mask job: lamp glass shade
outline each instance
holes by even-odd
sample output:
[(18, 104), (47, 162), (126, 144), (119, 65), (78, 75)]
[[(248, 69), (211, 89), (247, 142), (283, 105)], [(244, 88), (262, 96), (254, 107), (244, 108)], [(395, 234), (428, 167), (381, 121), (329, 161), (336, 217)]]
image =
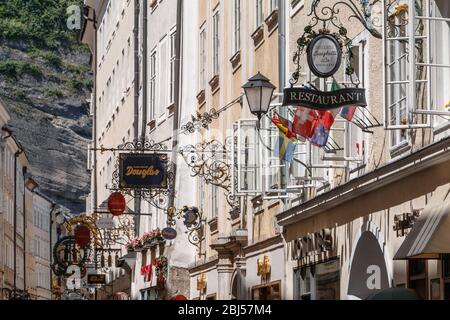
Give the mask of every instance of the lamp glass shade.
[(268, 79), (259, 73), (257, 75), (249, 79), (249, 82), (244, 85), (243, 88), (245, 92), (251, 113), (261, 118), (263, 114), (267, 113), (269, 109), (275, 87), (270, 83)]

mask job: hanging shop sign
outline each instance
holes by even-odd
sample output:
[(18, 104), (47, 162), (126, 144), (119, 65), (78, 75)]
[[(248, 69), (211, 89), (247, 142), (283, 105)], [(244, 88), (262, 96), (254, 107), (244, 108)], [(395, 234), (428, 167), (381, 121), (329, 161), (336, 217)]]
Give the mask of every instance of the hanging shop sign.
[(119, 192), (115, 192), (117, 193), (112, 193), (108, 199), (108, 209), (110, 213), (114, 216), (119, 216), (123, 214), (126, 208), (126, 200), (124, 196)]
[(333, 250), (333, 238), (331, 229), (324, 229), (321, 231), (313, 234), (309, 234), (302, 238), (293, 241), (291, 246), (292, 250), (291, 254), (293, 260), (302, 260), (313, 255), (329, 252)]
[(323, 92), (321, 91), (303, 87), (298, 87), (294, 88), (288, 88), (284, 89), (284, 97), (283, 106), (302, 106), (308, 108), (324, 111), (339, 108), (346, 106), (357, 106), (366, 107), (367, 105), (365, 89), (361, 88), (347, 88), (329, 92)]
[(194, 208), (185, 208), (183, 216), (185, 226), (189, 228), (196, 224), (197, 224), (198, 218), (199, 217), (197, 208), (193, 207)]
[(166, 227), (168, 228), (164, 228), (161, 232), (162, 237), (167, 240), (174, 240), (177, 236), (177, 232), (174, 228)]
[(271, 267), (268, 256), (264, 256), (264, 258), (262, 259), (258, 259), (257, 262), (257, 275), (260, 276), (262, 281), (264, 282), (269, 280), (270, 279)]
[(106, 285), (106, 275), (102, 274), (90, 274), (88, 275), (87, 276), (87, 284), (90, 285)]
[(89, 227), (85, 225), (80, 225), (76, 227), (75, 232), (75, 238), (76, 244), (83, 248), (87, 247), (89, 245), (91, 238), (91, 233)]
[(361, 299), (365, 299), (390, 287), (389, 276), (383, 249), (377, 236), (370, 231), (365, 231), (359, 239), (353, 254), (349, 275), (349, 284), (347, 294), (355, 296)]
[(110, 230), (115, 228), (115, 223), (113, 219), (112, 218), (108, 218), (104, 217), (105, 218), (100, 218), (96, 223), (97, 227), (100, 229), (106, 230)]
[(336, 38), (328, 34), (322, 34), (317, 36), (312, 40), (308, 46), (307, 53), (307, 58), (309, 67), (312, 73), (319, 77), (324, 78), (330, 77), (336, 73), (340, 67), (342, 59), (342, 50), (340, 45)]
[(121, 189), (168, 189), (168, 182), (167, 165), (168, 159), (166, 155), (160, 154), (121, 154), (119, 157), (119, 172), (120, 180), (119, 184)]

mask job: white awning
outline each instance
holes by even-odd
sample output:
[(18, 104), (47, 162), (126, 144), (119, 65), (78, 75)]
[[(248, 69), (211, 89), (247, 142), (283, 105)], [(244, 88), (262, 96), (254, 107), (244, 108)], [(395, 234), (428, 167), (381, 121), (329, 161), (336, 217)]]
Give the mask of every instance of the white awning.
[(412, 229), (395, 255), (394, 260), (421, 259), (439, 259), (441, 255), (450, 253), (450, 184), (448, 184), (437, 188), (430, 201), (419, 218), (414, 224)]

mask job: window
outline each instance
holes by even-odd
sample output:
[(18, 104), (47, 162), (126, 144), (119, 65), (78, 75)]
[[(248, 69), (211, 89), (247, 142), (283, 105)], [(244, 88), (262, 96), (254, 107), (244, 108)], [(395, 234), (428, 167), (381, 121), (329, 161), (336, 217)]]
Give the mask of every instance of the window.
[(150, 98), (149, 119), (153, 120), (155, 118), (156, 100), (156, 79), (157, 73), (156, 75), (157, 59), (157, 52), (155, 51), (151, 53), (150, 62)]
[(219, 52), (220, 48), (219, 37), (219, 13), (218, 11), (214, 13), (213, 18), (213, 76), (215, 76), (219, 74)]
[(315, 265), (305, 266), (294, 270), (293, 284), (294, 292), (294, 300), (340, 300), (340, 281), (339, 260), (335, 259), (327, 262), (321, 263)]
[(206, 83), (206, 29), (204, 28), (200, 31), (199, 44), (199, 87), (200, 91), (205, 89)]
[[(450, 57), (449, 53), (450, 43), (450, 1), (446, 0), (431, 1), (430, 14), (432, 17), (440, 20), (430, 20), (431, 46), (431, 63), (437, 65), (431, 69), (431, 109), (438, 111), (450, 111), (450, 86)], [(434, 125), (436, 129), (450, 124), (449, 117), (434, 116)]]
[(261, 178), (262, 180), (261, 165), (262, 151), (260, 143), (259, 135), (256, 124), (256, 120), (240, 120), (237, 124), (236, 132), (237, 136), (237, 159), (234, 161), (237, 161), (236, 167), (237, 171), (237, 192), (240, 193), (254, 194), (256, 195), (262, 193), (262, 185)]
[(265, 285), (257, 286), (252, 288), (252, 300), (281, 300), (281, 282), (279, 281), (277, 282), (272, 283)]
[(256, 28), (257, 28), (262, 25), (263, 21), (263, 5), (262, 0), (255, 0), (256, 2), (256, 10), (255, 15), (256, 13), (256, 19), (255, 24), (256, 22)]
[(176, 31), (175, 31), (170, 34), (170, 74), (169, 95), (169, 103), (170, 105), (174, 103), (175, 89), (175, 72), (176, 52)]
[(270, 12), (272, 12), (278, 9), (278, 0), (269, 0), (270, 2)]
[(214, 185), (211, 185), (211, 219), (213, 219), (217, 217), (218, 215), (218, 187)]
[(427, 260), (408, 260), (408, 288), (413, 289), (417, 292), (421, 299), (426, 300), (427, 298), (427, 285), (426, 281), (427, 269)]
[[(409, 141), (408, 129), (429, 128), (433, 126), (437, 134), (444, 132), (449, 126), (448, 116), (442, 115), (450, 98), (450, 93), (447, 89), (450, 84), (450, 59), (448, 53), (450, 33), (450, 2), (443, 0), (412, 0), (404, 1), (398, 0), (393, 3), (392, 10), (388, 12), (387, 21), (388, 26), (385, 41), (386, 88), (385, 125), (391, 132), (391, 145), (393, 152), (407, 145)], [(404, 10), (394, 4), (404, 4)]]
[(236, 52), (240, 50), (241, 46), (241, 33), (240, 35), (241, 29), (241, 0), (234, 0), (234, 52)]

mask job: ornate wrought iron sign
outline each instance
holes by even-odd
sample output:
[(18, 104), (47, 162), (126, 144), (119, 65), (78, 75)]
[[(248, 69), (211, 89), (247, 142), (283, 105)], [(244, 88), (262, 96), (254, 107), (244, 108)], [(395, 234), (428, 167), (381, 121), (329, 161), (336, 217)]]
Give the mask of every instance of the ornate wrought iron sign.
[(308, 64), (312, 73), (319, 77), (324, 78), (330, 77), (335, 74), (338, 70), (341, 64), (342, 58), (342, 51), (340, 45), (336, 39), (336, 38), (328, 34), (322, 34), (317, 36), (313, 39), (309, 45), (307, 50)]
[(105, 285), (106, 283), (106, 275), (104, 274), (88, 274), (87, 277), (87, 284), (90, 285)]
[(365, 89), (359, 88), (347, 88), (329, 92), (324, 92), (304, 87), (297, 87), (295, 88), (286, 88), (284, 91), (284, 98), (283, 105), (286, 106), (299, 106), (298, 105), (319, 110), (328, 110), (350, 105), (363, 107), (367, 106)]
[(120, 178), (119, 187), (124, 189), (133, 188), (158, 189), (168, 189), (167, 166), (168, 158), (166, 154), (119, 154), (119, 176)]
[(195, 246), (201, 251), (201, 242), (203, 235), (203, 229), (205, 220), (202, 212), (197, 209), (199, 208), (186, 206), (179, 210), (175, 208), (171, 208), (167, 209), (167, 223), (168, 227), (174, 227), (176, 224), (176, 219), (183, 219), (183, 222), (186, 227), (188, 236), (188, 241)]
[(177, 236), (177, 232), (174, 228), (168, 227), (166, 228), (164, 228), (161, 232), (163, 238), (167, 240), (174, 240)]
[(199, 143), (195, 145), (190, 145), (180, 148), (179, 154), (180, 153), (191, 170), (191, 177), (200, 177), (206, 184), (210, 184), (221, 188), (226, 191), (227, 200), (231, 207), (233, 208), (237, 206), (236, 200), (232, 193), (231, 168), (230, 160), (231, 154), (231, 148), (233, 141), (233, 137), (227, 137), (225, 144), (215, 140)]
[[(174, 173), (173, 166), (168, 157), (169, 152), (167, 146), (162, 143), (156, 143), (152, 141), (137, 141), (124, 143), (116, 148), (100, 148), (101, 152), (110, 151), (115, 152), (119, 152), (114, 172), (111, 190), (120, 192), (133, 198), (140, 198), (146, 201), (156, 208), (166, 210), (169, 201), (169, 197), (175, 193), (175, 190), (171, 190), (169, 187), (174, 178)], [(125, 159), (125, 164), (121, 159)]]

